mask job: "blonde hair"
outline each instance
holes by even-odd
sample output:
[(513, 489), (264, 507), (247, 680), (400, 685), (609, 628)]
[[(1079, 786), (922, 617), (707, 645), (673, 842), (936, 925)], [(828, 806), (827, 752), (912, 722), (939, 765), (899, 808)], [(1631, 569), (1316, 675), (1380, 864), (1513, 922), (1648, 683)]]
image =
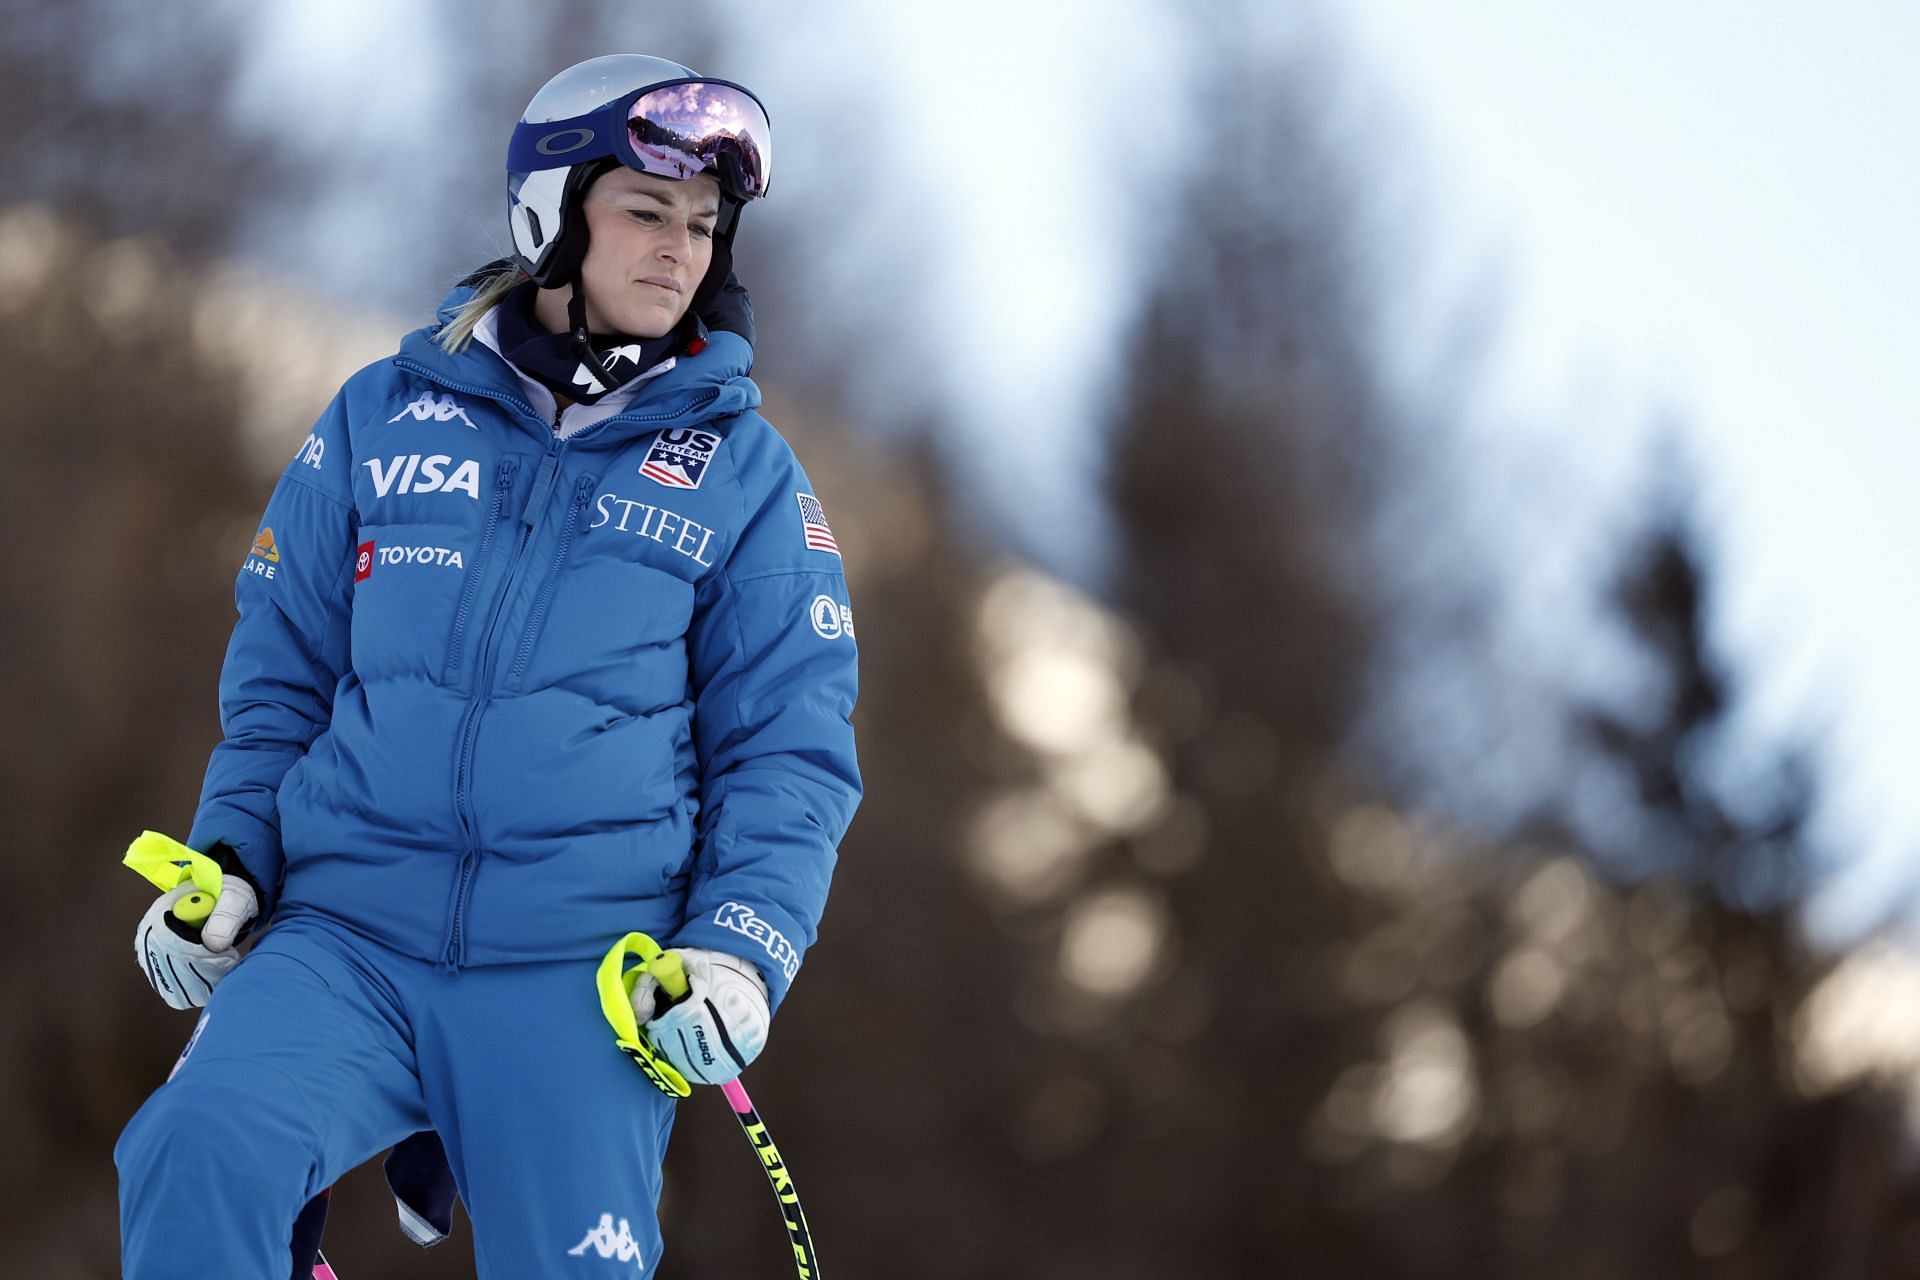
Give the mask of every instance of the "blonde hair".
[(529, 279), (528, 275), (516, 265), (510, 265), (480, 281), (473, 294), (435, 336), (434, 340), (449, 353), (458, 354), (469, 345), (475, 328), (483, 317), (497, 306), (508, 293)]

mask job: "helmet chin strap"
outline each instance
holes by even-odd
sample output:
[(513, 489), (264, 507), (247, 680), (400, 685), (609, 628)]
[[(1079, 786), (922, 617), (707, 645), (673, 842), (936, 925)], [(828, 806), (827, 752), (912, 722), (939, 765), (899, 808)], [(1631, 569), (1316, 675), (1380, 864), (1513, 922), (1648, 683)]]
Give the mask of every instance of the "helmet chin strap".
[(577, 273), (570, 286), (571, 294), (568, 305), (568, 319), (573, 350), (582, 363), (600, 375), (601, 383), (612, 386), (606, 365), (593, 350), (585, 311), (583, 283)]
[[(558, 374), (564, 381), (558, 386), (544, 376), (547, 384), (572, 400), (591, 402), (629, 383), (668, 356), (677, 353), (690, 336), (704, 336), (704, 330), (690, 312), (666, 334), (650, 339), (616, 333), (602, 335), (597, 346), (588, 325), (581, 281), (576, 274), (567, 306), (568, 328), (564, 338), (554, 333), (547, 361), (557, 356), (570, 362), (563, 369), (549, 368), (547, 374)], [(568, 389), (567, 383), (579, 388), (583, 375), (599, 385), (589, 391)]]

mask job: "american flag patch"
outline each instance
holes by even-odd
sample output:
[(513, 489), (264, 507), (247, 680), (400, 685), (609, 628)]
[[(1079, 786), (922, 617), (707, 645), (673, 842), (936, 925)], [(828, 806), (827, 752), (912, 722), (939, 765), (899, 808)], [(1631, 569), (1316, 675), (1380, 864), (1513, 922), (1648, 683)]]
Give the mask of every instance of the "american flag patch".
[(840, 555), (839, 549), (827, 522), (822, 505), (812, 494), (796, 493), (802, 519), (804, 538), (808, 548)]
[(720, 441), (720, 437), (713, 433), (688, 429), (673, 429), (661, 431), (649, 449), (639, 469), (640, 474), (665, 486), (684, 489), (698, 489)]

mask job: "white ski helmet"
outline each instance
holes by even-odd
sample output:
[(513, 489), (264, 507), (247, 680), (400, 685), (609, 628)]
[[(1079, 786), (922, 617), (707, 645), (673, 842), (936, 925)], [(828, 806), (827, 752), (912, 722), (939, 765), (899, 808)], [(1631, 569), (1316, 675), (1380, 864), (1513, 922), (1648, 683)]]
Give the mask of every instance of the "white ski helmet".
[(668, 179), (686, 179), (706, 171), (716, 176), (724, 199), (715, 235), (717, 276), (710, 271), (708, 284), (727, 275), (732, 235), (741, 205), (766, 193), (771, 170), (771, 134), (764, 108), (750, 91), (731, 82), (709, 79), (678, 63), (636, 53), (590, 58), (555, 75), (533, 97), (515, 127), (508, 149), (509, 222), (518, 264), (540, 287), (554, 287), (574, 279), (586, 249), (587, 232), (580, 204), (589, 185), (615, 163)]

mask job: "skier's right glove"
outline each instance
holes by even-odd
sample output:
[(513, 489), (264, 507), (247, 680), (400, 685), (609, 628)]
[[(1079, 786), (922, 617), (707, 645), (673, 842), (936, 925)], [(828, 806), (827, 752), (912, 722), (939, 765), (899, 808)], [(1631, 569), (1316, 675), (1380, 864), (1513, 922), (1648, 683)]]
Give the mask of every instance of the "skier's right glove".
[(758, 1056), (766, 1044), (770, 1023), (769, 995), (764, 981), (753, 963), (724, 953), (701, 948), (676, 948), (688, 990), (677, 999), (669, 997), (651, 971), (639, 979), (631, 993), (634, 1010), (656, 1052), (692, 1083), (720, 1085), (734, 1079)]
[(201, 927), (188, 924), (172, 913), (176, 902), (197, 890), (190, 881), (162, 894), (144, 914), (136, 934), (136, 956), (145, 975), (158, 994), (173, 1008), (183, 1010), (205, 1006), (215, 985), (241, 960), (235, 943), (258, 913), (258, 893), (248, 877), (237, 869), (237, 859), (222, 859), (228, 865), (213, 910)]

